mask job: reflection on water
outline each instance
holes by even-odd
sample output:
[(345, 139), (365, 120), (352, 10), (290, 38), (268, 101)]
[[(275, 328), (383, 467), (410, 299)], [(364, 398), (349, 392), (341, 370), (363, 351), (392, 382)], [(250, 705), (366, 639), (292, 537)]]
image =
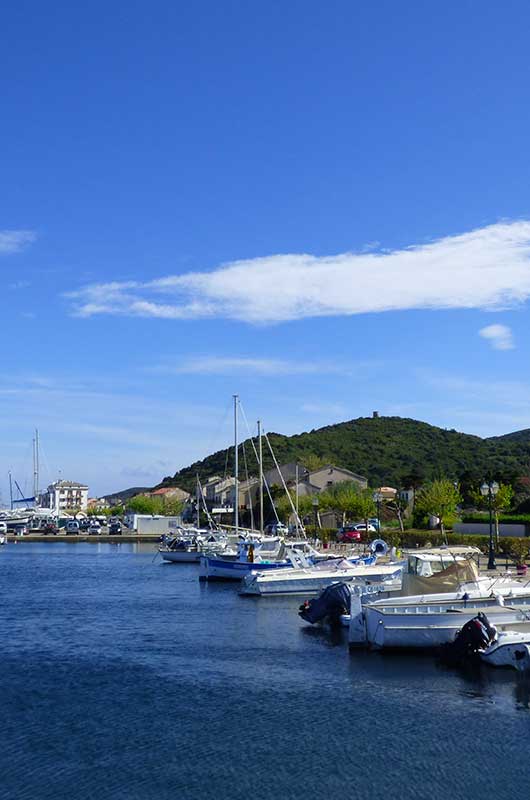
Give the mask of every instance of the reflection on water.
[(0, 675), (2, 704), (1, 797), (18, 799), (178, 800), (273, 800), (328, 800), (332, 792), (351, 798), (389, 797), (441, 800), (483, 800), (484, 786), (495, 800), (517, 797), (530, 776), (530, 767), (523, 755), (530, 726), (530, 680), (518, 673), (479, 666), (457, 670), (447, 668), (428, 655), (348, 652), (345, 631), (305, 626), (297, 615), (300, 598), (241, 599), (231, 584), (199, 584), (196, 565), (161, 565), (150, 545), (145, 553), (135, 544), (50, 544), (9, 545), (0, 552), (2, 669)]

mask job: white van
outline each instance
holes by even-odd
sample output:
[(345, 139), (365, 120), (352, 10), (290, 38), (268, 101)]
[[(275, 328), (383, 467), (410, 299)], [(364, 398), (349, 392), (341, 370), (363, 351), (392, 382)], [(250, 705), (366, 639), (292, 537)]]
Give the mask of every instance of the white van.
[(80, 529), (79, 522), (76, 520), (71, 520), (66, 522), (66, 533), (69, 534), (78, 534)]

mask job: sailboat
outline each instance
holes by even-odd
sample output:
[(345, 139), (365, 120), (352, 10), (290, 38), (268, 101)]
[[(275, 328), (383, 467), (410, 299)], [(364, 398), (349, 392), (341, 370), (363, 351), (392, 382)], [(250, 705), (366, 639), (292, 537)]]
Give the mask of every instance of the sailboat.
[[(234, 395), (234, 448), (235, 452), (234, 467), (235, 484), (234, 489), (234, 527), (233, 534), (239, 542), (236, 556), (227, 556), (222, 553), (207, 554), (201, 555), (199, 580), (240, 580), (254, 570), (269, 570), (292, 567), (294, 563), (289, 556), (289, 551), (280, 537), (272, 537), (268, 538), (264, 536), (263, 501), (263, 463), (261, 422), (258, 422), (259, 456), (260, 532), (241, 530), (239, 522), (239, 487), (238, 483), (239, 469), (238, 452), (239, 448), (238, 435), (238, 425), (239, 395)], [(310, 555), (319, 555), (304, 541), (300, 546)]]

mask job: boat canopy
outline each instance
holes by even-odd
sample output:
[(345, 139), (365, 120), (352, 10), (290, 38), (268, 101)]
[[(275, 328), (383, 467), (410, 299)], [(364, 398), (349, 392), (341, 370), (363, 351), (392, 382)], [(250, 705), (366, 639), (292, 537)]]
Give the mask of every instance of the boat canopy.
[(474, 583), (478, 580), (479, 574), (476, 562), (471, 558), (466, 559), (459, 557), (453, 557), (442, 562), (419, 559), (415, 560), (409, 557), (408, 571), (403, 574), (403, 581), (400, 596), (434, 594), (457, 591), (462, 583)]

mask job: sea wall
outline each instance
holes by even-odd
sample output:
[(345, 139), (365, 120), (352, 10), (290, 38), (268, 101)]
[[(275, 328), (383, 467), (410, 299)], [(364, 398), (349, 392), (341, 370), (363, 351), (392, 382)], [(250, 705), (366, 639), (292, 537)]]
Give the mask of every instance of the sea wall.
[[(455, 523), (452, 530), (456, 533), (468, 534), (485, 535), (489, 535), (489, 523)], [(509, 524), (501, 523), (499, 526), (499, 532), (501, 536), (522, 537), (527, 535), (527, 526), (524, 524)]]

